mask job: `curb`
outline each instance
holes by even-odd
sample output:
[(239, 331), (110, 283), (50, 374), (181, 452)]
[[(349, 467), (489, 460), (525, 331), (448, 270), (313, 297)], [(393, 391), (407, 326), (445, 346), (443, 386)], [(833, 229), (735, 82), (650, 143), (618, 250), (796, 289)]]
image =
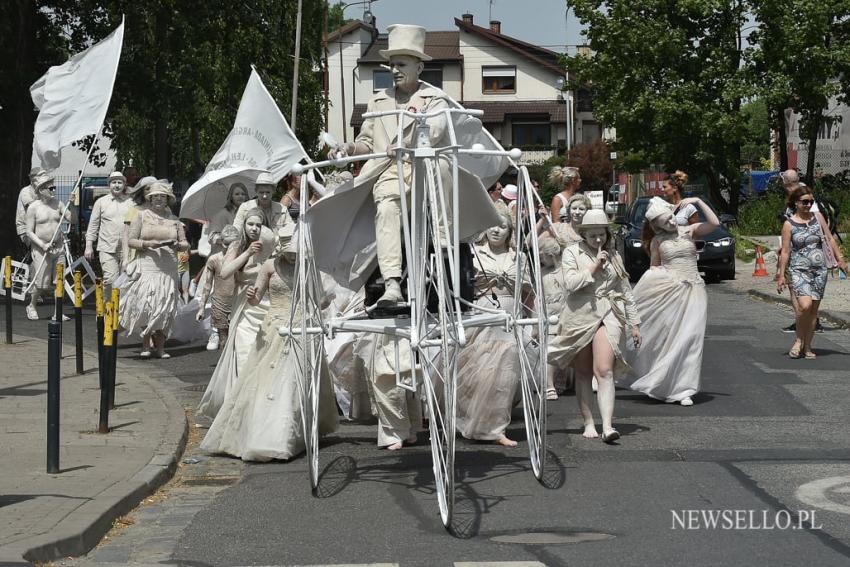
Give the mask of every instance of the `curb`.
[[(13, 544), (16, 549), (22, 551), (22, 559), (31, 562), (46, 562), (65, 557), (84, 555), (94, 548), (111, 528), (115, 519), (128, 513), (144, 499), (172, 478), (187, 441), (188, 433), (188, 424), (183, 406), (157, 383), (148, 377), (140, 374), (137, 379), (147, 384), (166, 407), (168, 417), (165, 424), (165, 433), (158, 449), (146, 465), (130, 478), (111, 486), (93, 499), (76, 510), (58, 524), (48, 533)], [(132, 366), (123, 363), (118, 366), (133, 371)], [(5, 565), (5, 557), (0, 557), (0, 565)], [(87, 351), (86, 356), (97, 357)]]
[[(774, 295), (754, 289), (750, 289), (745, 293), (754, 298), (769, 303), (780, 304), (791, 307), (791, 301), (785, 297)], [(850, 329), (850, 320), (845, 316), (826, 310), (819, 310), (818, 315), (832, 324), (842, 329)]]

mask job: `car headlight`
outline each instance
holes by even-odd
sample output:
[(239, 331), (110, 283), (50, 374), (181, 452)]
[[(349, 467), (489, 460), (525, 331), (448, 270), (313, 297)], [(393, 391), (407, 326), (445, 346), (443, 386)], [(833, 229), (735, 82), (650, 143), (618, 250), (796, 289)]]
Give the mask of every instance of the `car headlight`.
[(628, 242), (629, 246), (635, 248), (640, 248), (642, 245), (642, 241), (638, 239), (629, 239)]
[(710, 242), (710, 245), (716, 247), (726, 247), (734, 245), (734, 239), (730, 237), (726, 237), (715, 241)]

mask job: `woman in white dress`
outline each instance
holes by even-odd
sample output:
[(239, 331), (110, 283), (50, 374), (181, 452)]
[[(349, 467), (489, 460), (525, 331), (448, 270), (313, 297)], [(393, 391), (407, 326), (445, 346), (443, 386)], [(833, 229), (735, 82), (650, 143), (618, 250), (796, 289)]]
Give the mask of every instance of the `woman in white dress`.
[(603, 428), (602, 440), (608, 444), (619, 438), (620, 434), (612, 425), (615, 396), (614, 375), (624, 372), (625, 365), (620, 347), (621, 339), (628, 326), (633, 343), (639, 346), (641, 342), (640, 321), (622, 260), (615, 249), (606, 214), (600, 210), (587, 211), (580, 228), (584, 240), (565, 249), (562, 254), (562, 266), (566, 296), (559, 320), (557, 334), (549, 339), (549, 363), (562, 367), (572, 364), (575, 369), (577, 399), (584, 424), (583, 437), (588, 438), (599, 438), (590, 404), (593, 396), (591, 382), (593, 375), (598, 379), (598, 402)]
[(644, 242), (650, 253), (650, 267), (634, 288), (635, 299), (642, 322), (643, 346), (637, 351), (625, 349), (626, 358), (632, 369), (618, 384), (657, 399), (688, 406), (693, 404), (692, 397), (699, 391), (704, 337), (707, 315), (707, 298), (704, 284), (697, 269), (697, 254), (693, 239), (713, 231), (719, 224), (719, 219), (705, 203), (696, 198), (683, 199), (680, 204), (699, 207), (705, 217), (705, 222), (680, 226), (675, 216), (673, 207), (659, 198), (653, 198), (644, 216), (654, 235), (650, 242)]
[[(249, 461), (285, 460), (293, 458), (304, 451), (304, 426), (299, 381), (310, 377), (299, 377), (298, 350), (297, 342), (280, 336), (278, 332), (279, 327), (290, 323), (291, 301), (295, 268), (295, 254), (294, 243), (290, 241), (278, 257), (266, 261), (260, 269), (255, 286), (247, 288), (246, 299), (250, 305), (257, 306), (268, 290), (270, 307), (243, 368), (242, 376), (235, 385), (218, 413), (201, 445), (201, 449), (213, 453), (223, 453)], [(320, 436), (335, 431), (338, 423), (333, 388), (327, 366), (323, 359), (321, 369), (318, 424)]]
[(247, 356), (254, 344), (258, 330), (268, 310), (268, 303), (260, 301), (257, 305), (252, 305), (247, 302), (247, 290), (254, 282), (261, 266), (273, 253), (277, 240), (273, 232), (263, 225), (264, 216), (260, 210), (251, 210), (244, 216), (241, 240), (231, 244), (226, 255), (221, 272), (221, 277), (225, 278), (235, 276), (236, 294), (233, 305), (227, 341), (199, 406), (199, 411), (209, 417), (214, 418), (234, 385), (242, 374)]
[(172, 213), (170, 207), (176, 200), (170, 186), (163, 179), (152, 184), (145, 196), (148, 207), (134, 217), (130, 225), (128, 243), (130, 248), (136, 251), (136, 257), (138, 278), (126, 285), (119, 306), (119, 323), (128, 336), (140, 336), (143, 344), (140, 358), (150, 358), (152, 349), (158, 358), (170, 358), (164, 349), (165, 342), (171, 331), (177, 311), (179, 295), (177, 277), (177, 252), (189, 250), (183, 225)]
[[(505, 432), (510, 422), (520, 376), (519, 356), (514, 336), (499, 326), (469, 329), (468, 343), (459, 355), (456, 413), (457, 429), (465, 438), (495, 442), (513, 448), (517, 443), (506, 436)], [(492, 309), (497, 308), (509, 312), (513, 311), (517, 258), (516, 251), (510, 248), (511, 219), (503, 213), (500, 224), (487, 230), (485, 243), (475, 248), (475, 278), (476, 304)]]
[(568, 203), (571, 197), (579, 191), (581, 183), (581, 176), (578, 168), (569, 166), (555, 166), (550, 169), (549, 176), (550, 181), (559, 191), (552, 199), (550, 207), (550, 213), (555, 224), (569, 220), (569, 207)]

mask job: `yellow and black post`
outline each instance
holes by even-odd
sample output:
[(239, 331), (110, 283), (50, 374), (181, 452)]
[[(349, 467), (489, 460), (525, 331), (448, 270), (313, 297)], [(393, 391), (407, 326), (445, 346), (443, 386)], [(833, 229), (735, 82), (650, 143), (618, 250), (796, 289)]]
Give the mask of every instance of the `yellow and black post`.
[[(102, 278), (97, 278), (95, 286), (96, 316), (97, 345), (98, 351), (98, 368), (101, 369), (104, 365), (103, 351), (104, 339), (104, 313), (103, 290)], [(105, 390), (106, 386), (103, 380), (103, 373), (99, 372), (100, 380), (100, 388)]]
[(12, 256), (6, 256), (5, 261), (4, 279), (5, 301), (5, 307), (6, 315), (5, 320), (6, 340), (6, 344), (13, 344), (12, 309)]
[(111, 299), (110, 303), (112, 307), (112, 314), (111, 331), (112, 335), (111, 344), (111, 354), (109, 360), (110, 373), (109, 374), (109, 403), (110, 409), (115, 409), (115, 395), (118, 342), (118, 329), (120, 294), (119, 289), (112, 289)]
[(108, 361), (110, 360), (112, 344), (112, 303), (108, 301), (105, 305), (103, 320), (103, 353), (101, 357), (101, 363), (99, 366), (100, 384), (101, 383), (98, 433), (109, 433), (109, 388), (110, 380), (109, 375), (111, 366)]
[(63, 320), (64, 281), (64, 264), (58, 262), (56, 265), (55, 278), (55, 308), (54, 319), (61, 324)]
[(76, 358), (76, 372), (79, 376), (84, 373), (83, 347), (83, 332), (82, 309), (82, 275), (80, 270), (74, 271), (74, 300), (75, 322), (75, 336)]

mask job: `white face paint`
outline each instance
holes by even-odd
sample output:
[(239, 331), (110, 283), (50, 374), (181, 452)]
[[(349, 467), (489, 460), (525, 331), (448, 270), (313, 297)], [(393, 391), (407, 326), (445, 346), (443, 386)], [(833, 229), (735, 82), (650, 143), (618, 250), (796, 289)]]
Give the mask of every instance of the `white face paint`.
[(580, 225), (581, 222), (584, 217), (585, 213), (587, 212), (587, 208), (583, 202), (579, 201), (573, 201), (570, 206), (569, 213), (571, 222), (576, 225)]
[(502, 224), (491, 227), (487, 230), (487, 237), (489, 244), (498, 246), (504, 245), (509, 235), (510, 229), (507, 223), (503, 219)]
[(245, 222), (244, 228), (246, 236), (251, 242), (258, 240), (261, 232), (262, 221), (259, 217), (253, 216), (248, 218)]
[(552, 267), (556, 265), (558, 261), (557, 255), (549, 253), (541, 252), (540, 255), (541, 264), (546, 267)]
[(608, 235), (606, 227), (593, 227), (584, 231), (583, 237), (588, 246), (590, 246), (593, 250), (597, 250), (601, 247), (604, 246), (607, 241)]
[(677, 222), (672, 212), (665, 212), (652, 220), (652, 227), (664, 232), (676, 232), (677, 228)]
[(150, 197), (150, 203), (153, 209), (162, 210), (166, 208), (168, 203), (168, 199), (167, 195), (161, 194), (155, 194)]
[(418, 87), (418, 80), (424, 66), (418, 58), (407, 55), (396, 55), (391, 57), (389, 65), (395, 87), (405, 92), (410, 93), (415, 92)]
[(271, 187), (264, 185), (257, 187), (257, 201), (260, 206), (268, 207), (271, 203), (271, 198), (273, 190)]
[(125, 184), (124, 180), (120, 179), (112, 179), (109, 183), (110, 189), (113, 195), (117, 195), (121, 193), (125, 189)]
[(42, 188), (38, 190), (38, 194), (41, 200), (48, 201), (55, 197), (55, 186), (51, 186)]

